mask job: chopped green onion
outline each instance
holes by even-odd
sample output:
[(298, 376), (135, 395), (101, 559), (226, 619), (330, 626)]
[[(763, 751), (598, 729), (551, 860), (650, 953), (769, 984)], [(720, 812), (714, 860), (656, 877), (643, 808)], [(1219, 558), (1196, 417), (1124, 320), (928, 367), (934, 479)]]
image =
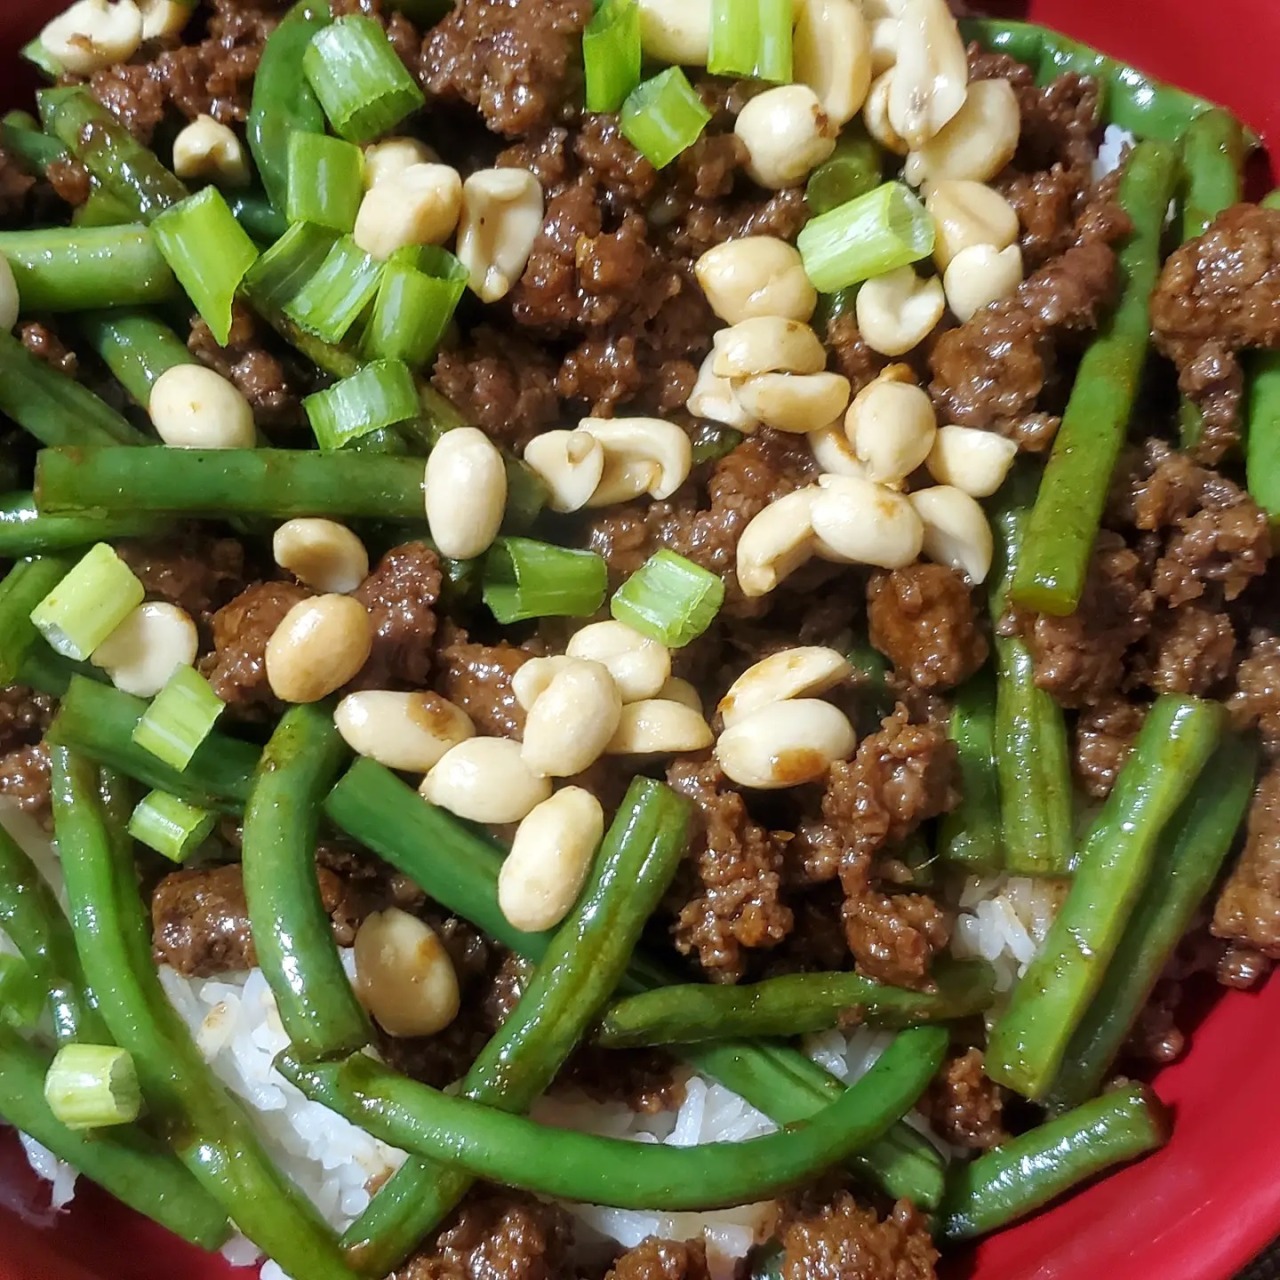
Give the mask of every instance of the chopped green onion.
[(663, 168), (696, 141), (711, 118), (711, 114), (680, 68), (671, 67), (640, 84), (626, 99), (620, 112), (620, 128), (625, 137), (657, 168)]
[(201, 744), (212, 730), (225, 705), (206, 681), (190, 666), (180, 666), (174, 673), (140, 718), (132, 733), (132, 741), (176, 770), (183, 771)]
[(173, 862), (181, 864), (202, 844), (212, 831), (217, 819), (216, 813), (189, 804), (173, 795), (162, 791), (152, 791), (135, 808), (128, 825), (128, 831), (134, 838)]
[(351, 376), (322, 391), (306, 397), (303, 404), (321, 451), (333, 452), (364, 436), (416, 416), (421, 408), (414, 377), (407, 365), (398, 361), (384, 360), (370, 363)]
[(342, 18), (317, 33), (303, 57), (303, 69), (334, 130), (349, 142), (364, 143), (392, 130), (411, 113), (425, 105), (423, 94), (403, 65), (379, 22), (360, 14)]
[(257, 310), (269, 315), (282, 313), (285, 306), (292, 302), (323, 264), (339, 237), (330, 230), (306, 223), (293, 224), (269, 249), (261, 255), (245, 277), (244, 292)]
[(159, 249), (220, 345), (228, 343), (232, 320), (232, 305), (238, 288), (259, 255), (257, 247), (237, 221), (217, 187), (210, 186), (161, 213), (151, 225)]
[(669, 648), (678, 648), (688, 644), (706, 631), (723, 604), (726, 588), (719, 577), (684, 557), (665, 549), (657, 552), (619, 588), (611, 600), (610, 611), (614, 618)]
[(902, 183), (888, 182), (867, 193), (811, 220), (800, 232), (796, 242), (809, 278), (819, 292), (830, 293), (930, 256), (934, 243), (934, 222), (916, 195)]
[(97, 543), (31, 612), (31, 620), (51, 647), (62, 656), (77, 661), (85, 661), (145, 598), (143, 585), (108, 543)]
[(95, 186), (91, 190), (87, 199), (73, 211), (71, 221), (74, 227), (99, 227), (120, 226), (132, 222), (133, 218), (132, 212), (115, 194), (100, 186)]
[(295, 132), (289, 137), (288, 156), (288, 187), (285, 213), (290, 222), (306, 222), (348, 233), (353, 229), (364, 192), (364, 157), (360, 148), (348, 142), (322, 134)]
[(872, 191), (882, 183), (882, 151), (859, 121), (855, 120), (845, 125), (832, 155), (812, 172), (806, 185), (805, 197), (810, 213), (821, 215)]
[(18, 1030), (30, 1029), (38, 1023), (44, 1008), (46, 994), (29, 965), (21, 956), (4, 953), (0, 955), (0, 1020)]
[(777, 83), (788, 83), (792, 80), (793, 10), (792, 0), (712, 0), (710, 38), (707, 67), (712, 74), (750, 77)]
[(435, 246), (412, 246), (395, 252), (384, 267), (373, 312), (363, 339), (363, 352), (370, 358), (399, 359), (415, 368), (426, 364), (434, 355), (468, 283), (468, 270), (448, 251)]
[(62, 1047), (53, 1059), (45, 1080), (44, 1097), (55, 1117), (69, 1129), (78, 1130), (132, 1123), (141, 1111), (141, 1093), (133, 1058), (127, 1050), (113, 1046), (73, 1043)]
[(21, 48), (21, 55), (23, 59), (38, 69), (46, 77), (51, 81), (56, 81), (63, 73), (63, 68), (60, 62), (43, 44), (41, 40), (37, 38)]
[(378, 289), (383, 264), (364, 252), (350, 236), (343, 236), (334, 245), (316, 273), (303, 287), (296, 297), (283, 308), (285, 315), (306, 331), (330, 343), (340, 343), (372, 301)]
[(615, 112), (640, 82), (642, 56), (639, 7), (636, 0), (603, 0), (587, 27), (583, 37), (583, 53), (586, 86), (585, 97), (587, 110), (594, 112)]
[(602, 558), (593, 552), (567, 549), (521, 537), (506, 537), (498, 540), (486, 555), (483, 578), (483, 600), (499, 623), (505, 625), (528, 619), (555, 616), (586, 617), (596, 613), (603, 604), (607, 589), (607, 568)]

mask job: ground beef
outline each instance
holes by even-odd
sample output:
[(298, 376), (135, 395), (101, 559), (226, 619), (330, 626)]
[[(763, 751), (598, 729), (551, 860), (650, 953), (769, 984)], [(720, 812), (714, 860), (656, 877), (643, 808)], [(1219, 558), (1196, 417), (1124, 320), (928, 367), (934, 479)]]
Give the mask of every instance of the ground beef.
[(50, 759), (48, 747), (42, 742), (14, 748), (0, 758), (0, 794), (12, 800), (23, 810), (48, 825), (51, 815), (50, 774)]
[[(94, 73), (90, 81), (90, 89), (99, 102), (114, 114), (123, 125), (143, 143), (149, 144), (156, 128), (164, 118), (168, 99), (163, 75), (157, 64), (117, 64)], [(92, 140), (94, 128), (91, 124), (86, 132)]]
[(943, 565), (919, 562), (894, 571), (873, 573), (867, 587), (869, 635), (872, 645), (891, 660), (898, 675), (921, 688), (942, 690), (956, 687), (981, 667), (988, 654), (988, 642), (979, 627), (973, 592), (958, 572)]
[(816, 1207), (806, 1205), (793, 1212), (781, 1236), (783, 1251), (780, 1273), (783, 1280), (933, 1280), (938, 1254), (923, 1216), (906, 1200), (899, 1201), (885, 1219), (879, 1219), (873, 1209), (862, 1206), (847, 1192), (839, 1192), (832, 1202)]
[(54, 699), (24, 686), (14, 685), (0, 690), (0, 755), (18, 747), (33, 745), (40, 740), (56, 709)]
[(1243, 203), (1229, 208), (1216, 219), (1205, 234), (1180, 246), (1166, 259), (1152, 302), (1152, 322), (1157, 348), (1170, 357), (1178, 368), (1180, 390), (1198, 402), (1205, 413), (1204, 429), (1196, 453), (1201, 460), (1217, 461), (1238, 437), (1237, 421), (1242, 382), (1234, 353), (1243, 348), (1280, 346), (1280, 211)]
[(851, 310), (844, 310), (830, 319), (826, 329), (826, 344), (829, 350), (829, 367), (850, 380), (852, 392), (855, 396), (879, 375), (886, 361), (863, 340), (857, 326), (856, 317)]
[(1199, 599), (1211, 587), (1220, 588), (1227, 601), (1233, 600), (1265, 569), (1271, 546), (1267, 518), (1250, 496), (1227, 476), (1203, 468), (1159, 439), (1148, 439), (1140, 456), (1132, 459), (1113, 492), (1113, 518), (1145, 533), (1160, 535), (1149, 554), (1154, 566), (1151, 583), (1156, 596), (1174, 607)]
[(443, 101), (464, 102), (478, 110), (491, 130), (509, 136), (518, 136), (550, 123), (578, 83), (581, 34), (592, 13), (590, 0), (461, 0), (427, 36), (422, 56), (425, 89)]
[(782, 899), (783, 836), (765, 829), (751, 818), (742, 794), (731, 785), (714, 759), (681, 759), (669, 767), (667, 779), (671, 786), (694, 802), (697, 820), (688, 859), (694, 883), (692, 898), (680, 909), (672, 931), (677, 949), (684, 955), (695, 955), (706, 975), (716, 982), (736, 982), (745, 975), (747, 960), (743, 949), (773, 948), (785, 938), (794, 924), (792, 912)]
[(251, 585), (213, 615), (211, 621), (213, 652), (200, 659), (199, 667), (221, 699), (242, 714), (273, 710), (278, 706), (267, 682), (265, 656), (268, 641), (291, 608), (312, 594), (299, 584), (282, 581), (267, 581)]
[(141, 582), (148, 597), (175, 604), (202, 624), (244, 588), (245, 567), (244, 546), (236, 539), (213, 537), (188, 529), (162, 539), (122, 541), (116, 544), (117, 552)]
[(1064, 616), (1024, 615), (1018, 623), (1034, 660), (1036, 684), (1051, 693), (1062, 706), (1081, 707), (1100, 701), (1119, 687), (1125, 673), (1125, 660), (1130, 647), (1145, 636), (1152, 610), (1151, 592), (1144, 583), (1143, 563), (1118, 535), (1103, 530), (1098, 536), (1077, 611)]
[(87, 170), (81, 163), (70, 156), (70, 154), (52, 161), (47, 167), (45, 175), (49, 183), (59, 198), (72, 207), (78, 207), (87, 201), (93, 189), (92, 179)]
[(684, 1079), (672, 1058), (660, 1050), (632, 1050), (622, 1053), (583, 1042), (575, 1050), (557, 1077), (553, 1088), (585, 1094), (594, 1101), (605, 1103), (621, 1103), (635, 1113), (650, 1115), (679, 1109), (685, 1097)]
[(1081, 710), (1074, 727), (1073, 771), (1077, 781), (1088, 796), (1097, 800), (1105, 799), (1109, 794), (1130, 752), (1145, 715), (1145, 708), (1121, 695), (1111, 695)]
[(22, 223), (25, 219), (29, 197), (36, 184), (35, 180), (26, 170), (16, 156), (0, 146), (0, 224), (9, 225)]
[(532, 437), (556, 423), (560, 408), (555, 386), (556, 364), (543, 349), (508, 333), (500, 333), (487, 326), (479, 326), (463, 342), (444, 348), (437, 358), (432, 377), (433, 386), (455, 404), (465, 418), (494, 439), (520, 452)]
[(1280, 767), (1272, 766), (1263, 777), (1250, 810), (1245, 847), (1220, 893), (1213, 915), (1212, 931), (1215, 935), (1257, 950), (1272, 959), (1280, 958)]
[(949, 1056), (919, 1104), (935, 1133), (953, 1145), (974, 1150), (986, 1150), (1003, 1142), (1008, 1136), (1003, 1123), (1004, 1091), (986, 1076), (983, 1069), (983, 1054), (980, 1049), (971, 1048), (963, 1052)]
[(1158, 693), (1176, 693), (1204, 696), (1228, 676), (1236, 652), (1236, 637), (1231, 618), (1224, 612), (1192, 603), (1175, 610), (1164, 608), (1157, 610), (1135, 674), (1137, 680)]
[(192, 319), (188, 348), (198, 360), (232, 382), (253, 407), (256, 421), (263, 427), (293, 427), (302, 423), (301, 395), (306, 389), (279, 358), (264, 346), (258, 321), (246, 307), (237, 303), (233, 305), (232, 324), (227, 344), (223, 347), (217, 343), (204, 320), (197, 316)]
[(677, 1242), (649, 1237), (620, 1256), (606, 1275), (605, 1280), (711, 1280), (704, 1244), (699, 1241)]
[(385, 688), (400, 684), (419, 689), (426, 685), (431, 668), (437, 623), (436, 609), (443, 578), (436, 552), (423, 542), (411, 542), (391, 549), (353, 595), (368, 611), (373, 627), (373, 644), (370, 656), (356, 682), (362, 688)]
[(27, 321), (21, 325), (19, 335), (23, 345), (32, 355), (53, 369), (71, 378), (75, 378), (79, 371), (79, 362), (76, 353), (64, 344), (60, 337), (44, 324), (38, 321)]
[(473, 1188), (436, 1233), (389, 1280), (558, 1280), (572, 1273), (567, 1256), (573, 1240), (572, 1221), (564, 1208), (523, 1193), (480, 1184)]
[(1236, 725), (1241, 730), (1256, 727), (1269, 754), (1274, 756), (1280, 749), (1280, 638), (1257, 630), (1250, 638), (1250, 650), (1235, 672), (1236, 691), (1230, 696), (1227, 704)]
[(533, 655), (505, 643), (490, 645), (469, 642), (466, 632), (446, 622), (443, 628), (436, 658), (438, 664), (435, 684), (437, 691), (468, 713), (480, 734), (520, 739), (523, 732), (525, 717), (512, 688), (512, 675)]

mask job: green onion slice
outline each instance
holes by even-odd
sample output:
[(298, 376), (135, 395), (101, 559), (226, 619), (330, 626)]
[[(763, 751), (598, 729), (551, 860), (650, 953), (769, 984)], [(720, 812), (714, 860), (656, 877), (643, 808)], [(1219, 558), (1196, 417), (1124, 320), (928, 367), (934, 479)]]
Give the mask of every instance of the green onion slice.
[(777, 83), (789, 83), (793, 77), (793, 0), (711, 0), (711, 24), (707, 68), (712, 74), (749, 77)]
[(173, 795), (162, 791), (152, 791), (136, 806), (128, 825), (128, 831), (134, 838), (173, 862), (181, 864), (204, 842), (213, 830), (217, 817), (215, 813), (189, 804)]
[(21, 956), (0, 952), (0, 1020), (18, 1030), (29, 1030), (38, 1024), (46, 1003), (46, 993), (27, 962)]
[(305, 222), (344, 232), (353, 230), (364, 191), (364, 157), (360, 148), (351, 143), (321, 134), (296, 132), (290, 135), (288, 147), (288, 188), (285, 213), (290, 223)]
[(624, 101), (620, 115), (620, 128), (625, 137), (657, 168), (663, 168), (696, 141), (711, 118), (711, 114), (680, 68), (671, 67), (639, 85)]
[(108, 544), (98, 542), (30, 613), (31, 621), (58, 654), (76, 661), (85, 661), (144, 599), (145, 592), (142, 584)]
[(232, 320), (232, 305), (238, 288), (259, 256), (257, 248), (238, 222), (220, 192), (211, 185), (160, 214), (150, 226), (161, 253), (220, 345), (228, 343)]
[(178, 668), (141, 717), (132, 734), (135, 743), (175, 769), (184, 770), (219, 718), (224, 706), (205, 679), (189, 666)]
[(719, 577), (684, 557), (665, 549), (657, 552), (618, 589), (611, 601), (610, 610), (614, 618), (669, 648), (681, 648), (703, 634), (714, 619), (723, 603), (726, 588)]
[(409, 246), (394, 253), (384, 267), (373, 312), (363, 339), (362, 350), (370, 358), (400, 360), (415, 368), (423, 366), (434, 356), (468, 284), (468, 271), (454, 255), (437, 246)]
[(283, 309), (285, 314), (303, 329), (329, 343), (340, 343), (372, 301), (378, 289), (383, 265), (361, 249), (350, 235), (337, 240), (315, 274)]
[(498, 540), (486, 555), (483, 576), (483, 600), (499, 623), (505, 625), (532, 618), (559, 616), (586, 617), (596, 613), (602, 606), (607, 590), (607, 568), (602, 558), (593, 552), (568, 549), (525, 538), (506, 537)]
[(141, 1092), (133, 1059), (128, 1051), (114, 1046), (73, 1043), (62, 1047), (53, 1059), (45, 1080), (45, 1099), (55, 1117), (70, 1129), (77, 1130), (126, 1124), (136, 1120), (141, 1110)]
[(351, 376), (322, 391), (305, 398), (303, 404), (321, 451), (333, 452), (366, 435), (416, 416), (421, 409), (416, 383), (409, 367), (401, 361), (385, 360), (370, 363)]
[(269, 249), (263, 253), (246, 275), (244, 282), (245, 293), (258, 310), (275, 314), (281, 313), (320, 269), (338, 238), (334, 231), (305, 223), (293, 224)]
[(888, 182), (809, 221), (796, 238), (806, 272), (818, 292), (830, 293), (928, 257), (934, 248), (934, 222), (917, 196), (901, 182)]
[(642, 58), (640, 16), (637, 0), (605, 0), (597, 9), (583, 36), (583, 55), (586, 81), (585, 98), (587, 110), (594, 112), (615, 112), (640, 82)]

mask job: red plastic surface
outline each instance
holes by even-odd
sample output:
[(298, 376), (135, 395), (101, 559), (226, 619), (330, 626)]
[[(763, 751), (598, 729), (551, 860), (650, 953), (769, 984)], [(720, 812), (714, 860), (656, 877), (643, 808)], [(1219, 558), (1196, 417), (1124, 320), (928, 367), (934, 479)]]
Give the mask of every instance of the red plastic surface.
[[(1280, 1231), (1280, 981), (1256, 995), (1231, 993), (1216, 1001), (1195, 1031), (1188, 1056), (1158, 1076), (1157, 1091), (1174, 1112), (1174, 1136), (1165, 1151), (1089, 1188), (1029, 1222), (1000, 1234), (951, 1266), (954, 1275), (983, 1280), (1227, 1280)], [(1185, 87), (1230, 105), (1280, 151), (1280, 94), (1273, 61), (1280, 48), (1280, 4), (1267, 0), (1032, 0), (1031, 16)], [(89, 1190), (52, 1223), (41, 1207), (48, 1199), (29, 1173), (15, 1143), (0, 1143), (0, 1280), (226, 1280), (235, 1273)], [(41, 0), (0, 0), (0, 56), (10, 68), (14, 50), (38, 28), (39, 15), (61, 6)]]

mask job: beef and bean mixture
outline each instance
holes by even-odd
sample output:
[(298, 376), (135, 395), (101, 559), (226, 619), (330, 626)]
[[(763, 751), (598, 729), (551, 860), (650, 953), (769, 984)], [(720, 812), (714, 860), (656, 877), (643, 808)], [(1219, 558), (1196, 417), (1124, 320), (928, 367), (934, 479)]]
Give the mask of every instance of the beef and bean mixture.
[[(923, 998), (945, 992), (950, 965), (1001, 960), (974, 903), (1025, 901), (1043, 887), (1065, 913), (1085, 871), (1067, 861), (1037, 869), (1008, 851), (1008, 811), (1050, 814), (1056, 758), (1060, 800), (1101, 825), (1148, 753), (1142, 726), (1171, 707), (1221, 706), (1213, 738), (1258, 745), (1258, 779), (1236, 847), (1222, 831), (1220, 863), (1098, 1084), (1133, 1080), (1184, 1051), (1186, 992), (1207, 981), (1252, 988), (1280, 955), (1280, 646), (1270, 500), (1243, 454), (1248, 418), (1255, 352), (1280, 347), (1280, 207), (1236, 202), (1183, 242), (1134, 208), (1142, 148), (1102, 166), (1104, 85), (1072, 70), (1053, 77), (961, 38), (941, 1), (807, 0), (795, 31), (796, 85), (710, 74), (682, 6), (638, 3), (646, 58), (688, 62), (688, 107), (706, 122), (669, 163), (638, 146), (626, 113), (585, 107), (589, 0), (459, 0), (431, 25), (382, 0), (333, 0), (306, 20), (371, 21), (424, 106), (367, 147), (354, 242), (373, 257), (451, 243), (470, 286), (419, 374), (427, 404), (456, 409), (426, 462), (426, 521), (182, 518), (113, 540), (148, 624), (222, 704), (218, 731), (260, 746), (290, 706), (325, 701), (347, 746), (402, 775), (431, 803), (512, 848), (498, 880), (498, 905), (512, 928), (538, 934), (564, 921), (588, 878), (592, 856), (637, 776), (665, 783), (689, 807), (688, 847), (644, 930), (644, 952), (676, 981), (722, 989), (818, 974), (852, 975)], [(586, 1248), (559, 1202), (480, 1181), (396, 1269), (397, 1280), (705, 1280), (764, 1266), (787, 1280), (914, 1280), (936, 1274), (928, 1210), (886, 1187), (829, 1175), (772, 1203), (750, 1260), (726, 1263), (701, 1237)], [(338, 947), (354, 947), (357, 987), (385, 1063), (438, 1090), (460, 1081), (519, 1006), (536, 966), (427, 894), (348, 831), (324, 819), (315, 856), (317, 903)], [(117, 53), (49, 28), (61, 77), (194, 186), (249, 174), (257, 70), (274, 34), (299, 17), (283, 0), (209, 0), (178, 21), (148, 4), (145, 37)], [(1149, 236), (1151, 354), (1114, 470), (1104, 473), (1077, 599), (1010, 591), (1009, 491), (1035, 481), (1072, 417), (1072, 387), (1133, 311), (1142, 237)], [(594, 557), (610, 594), (676, 556), (714, 606), (671, 642), (600, 605), (500, 624), (477, 567), (498, 536), (514, 473), (541, 490), (542, 510), (520, 533)], [(257, 966), (239, 816), (226, 816), (180, 868), (143, 851), (155, 962), (194, 980)], [(917, 1108), (953, 1161), (995, 1157), (1035, 1132), (1044, 1098), (1001, 1067), (1000, 1019), (1017, 1015), (1016, 965), (951, 1030), (950, 1043)], [(275, 448), (309, 448), (310, 397), (334, 382), (245, 289), (222, 320), (187, 314), (175, 372), (211, 371)], [(867, 192), (901, 173), (934, 248), (831, 289), (814, 264), (815, 169), (849, 162), (847, 141), (879, 155)], [(550, 1095), (655, 1114), (680, 1107), (691, 1075), (679, 1047), (608, 1049), (588, 1037), (556, 1071)], [(0, 693), (0, 795), (52, 826), (50, 726), (64, 685), (41, 668)], [(0, 155), (0, 221), (7, 229), (68, 222), (104, 194), (74, 148), (42, 166), (8, 134)], [(14, 340), (39, 364), (144, 424), (137, 398), (74, 316), (24, 311)], [(93, 653), (96, 676), (148, 699), (167, 684), (135, 652)], [(909, 80), (913, 21), (926, 33), (931, 92), (911, 106)], [(829, 1027), (877, 1026), (875, 997), (848, 1002)], [(28, 476), (32, 451), (13, 437), (0, 446)], [(432, 980), (399, 977), (429, 956)], [(1047, 918), (1017, 926), (1044, 944)]]

